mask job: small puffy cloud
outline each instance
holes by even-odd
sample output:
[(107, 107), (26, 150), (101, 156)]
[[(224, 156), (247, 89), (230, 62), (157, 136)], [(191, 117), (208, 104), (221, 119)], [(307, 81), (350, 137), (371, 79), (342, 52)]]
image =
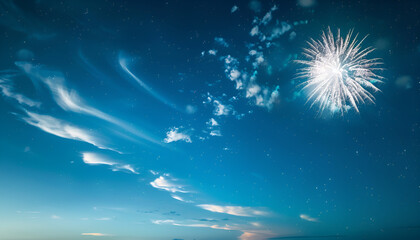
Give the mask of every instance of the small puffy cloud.
[(232, 106), (228, 105), (223, 105), (219, 100), (215, 100), (213, 101), (215, 109), (214, 110), (214, 115), (219, 116), (224, 115), (228, 115), (230, 114), (232, 110)]
[(412, 88), (412, 86), (413, 80), (411, 76), (408, 75), (398, 76), (395, 82), (396, 86), (400, 88), (408, 89)]
[(271, 21), (272, 17), (272, 12), (273, 12), (278, 9), (276, 5), (274, 5), (270, 10), (270, 11), (266, 13), (261, 21), (262, 24), (266, 25)]
[(173, 142), (182, 141), (186, 142), (191, 143), (191, 137), (185, 132), (179, 132), (179, 128), (173, 127), (166, 133), (166, 137), (164, 140), (165, 143), (169, 143)]
[(247, 88), (246, 94), (247, 99), (248, 98), (252, 97), (256, 95), (261, 91), (261, 87), (259, 85), (255, 84), (251, 85)]
[(215, 37), (215, 39), (214, 39), (216, 43), (224, 47), (229, 47), (229, 44), (221, 37)]
[(231, 9), (231, 13), (237, 12), (236, 11), (240, 8), (238, 6), (234, 5)]
[(259, 31), (259, 27), (257, 26), (255, 26), (251, 29), (250, 34), (251, 36), (255, 36), (258, 35)]
[(317, 222), (320, 221), (316, 218), (311, 217), (308, 215), (304, 214), (300, 214), (300, 218), (307, 221), (313, 222)]
[(55, 219), (56, 220), (61, 219), (61, 217), (56, 215), (51, 215), (51, 219)]
[(211, 118), (206, 124), (211, 127), (218, 126), (219, 126), (219, 123), (213, 118)]
[(120, 163), (101, 154), (90, 152), (83, 152), (82, 155), (83, 162), (90, 165), (106, 165), (111, 166), (113, 171), (127, 171), (135, 174), (139, 174), (138, 173), (130, 164), (124, 164)]
[(248, 217), (255, 216), (265, 216), (269, 214), (265, 211), (264, 211), (249, 207), (235, 206), (225, 206), (209, 204), (201, 204), (196, 206), (206, 210), (213, 212), (224, 213), (237, 216), (244, 216)]
[(172, 177), (168, 174), (165, 174), (155, 179), (154, 181), (150, 182), (151, 186), (155, 188), (163, 190), (174, 193), (178, 192), (183, 193), (187, 193), (190, 191), (184, 190), (185, 186), (182, 185), (177, 183), (178, 181), (179, 180)]
[(211, 136), (220, 136), (218, 137), (222, 136), (221, 131), (219, 130), (212, 130), (210, 133)]
[(111, 236), (109, 234), (99, 233), (83, 233), (80, 235), (85, 236), (94, 236), (98, 237), (105, 236)]
[(217, 50), (212, 49), (207, 52), (211, 55), (215, 55), (214, 56), (217, 54)]
[(281, 26), (280, 27), (276, 27), (272, 30), (271, 35), (267, 37), (268, 40), (272, 40), (277, 38), (281, 36), (287, 32), (292, 29), (292, 25), (286, 22), (281, 22)]
[(239, 71), (236, 69), (232, 69), (230, 72), (229, 76), (230, 80), (234, 81), (235, 80), (239, 78), (241, 74), (240, 71)]

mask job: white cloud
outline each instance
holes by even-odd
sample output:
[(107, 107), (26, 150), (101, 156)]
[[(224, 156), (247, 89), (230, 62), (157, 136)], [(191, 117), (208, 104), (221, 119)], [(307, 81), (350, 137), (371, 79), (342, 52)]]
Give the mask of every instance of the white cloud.
[(201, 204), (196, 206), (206, 210), (213, 212), (224, 213), (237, 216), (244, 216), (248, 217), (253, 216), (264, 216), (268, 215), (268, 212), (249, 207), (235, 206), (226, 206), (207, 204)]
[(21, 94), (17, 93), (14, 92), (12, 87), (5, 81), (1, 79), (0, 80), (0, 88), (3, 95), (10, 98), (15, 99), (19, 104), (24, 105), (31, 107), (35, 107), (39, 108), (41, 104), (42, 103), (33, 100)]
[(241, 73), (236, 69), (232, 69), (230, 72), (229, 77), (232, 81), (234, 81), (240, 77)]
[(260, 92), (261, 91), (261, 87), (260, 86), (256, 84), (251, 84), (253, 85), (248, 86), (246, 94), (246, 98), (249, 98), (254, 96)]
[(186, 200), (178, 195), (171, 195), (171, 197), (179, 201), (188, 203), (192, 203), (194, 201)]
[(97, 218), (94, 220), (101, 221), (109, 221), (112, 219), (108, 217), (103, 217), (101, 218)]
[(214, 56), (217, 54), (217, 50), (212, 49), (207, 52), (211, 55), (215, 55)]
[(276, 235), (268, 230), (260, 230), (265, 227), (261, 225), (258, 226), (246, 224), (239, 224), (235, 223), (230, 225), (228, 224), (221, 225), (212, 223), (204, 223), (200, 221), (194, 221), (190, 220), (184, 221), (177, 221), (169, 219), (162, 220), (152, 220), (152, 223), (159, 225), (165, 224), (169, 224), (174, 226), (187, 227), (194, 227), (207, 228), (223, 230), (230, 231), (238, 231), (243, 232), (239, 238), (239, 239), (244, 240), (258, 240), (267, 239)]
[(158, 100), (162, 103), (175, 110), (182, 112), (185, 110), (180, 108), (176, 105), (176, 104), (168, 99), (157, 92), (138, 77), (128, 68), (130, 63), (131, 61), (132, 63), (132, 58), (124, 56), (124, 55), (121, 51), (119, 54), (119, 59), (118, 59), (120, 66), (125, 73), (133, 79), (144, 89), (152, 96)]
[(276, 5), (274, 5), (270, 10), (270, 11), (266, 13), (261, 21), (262, 24), (266, 25), (271, 21), (272, 17), (272, 12), (278, 9)]
[(223, 105), (220, 101), (216, 100), (213, 101), (215, 107), (214, 111), (214, 115), (218, 116), (225, 115), (229, 115), (232, 110), (232, 106), (228, 105)]
[(214, 126), (219, 126), (219, 123), (213, 118), (212, 118), (207, 122), (207, 126), (208, 125), (213, 127)]
[(97, 147), (102, 149), (106, 149), (115, 151), (115, 150), (105, 146), (95, 137), (91, 133), (86, 130), (79, 128), (57, 119), (47, 115), (42, 115), (27, 111), (28, 117), (23, 117), (22, 119), (31, 125), (39, 128), (44, 131), (57, 136), (64, 138), (69, 139), (86, 142), (91, 144)]
[(90, 165), (106, 165), (111, 166), (113, 171), (128, 171), (135, 174), (139, 174), (138, 173), (131, 165), (127, 164), (118, 163), (117, 161), (110, 159), (107, 157), (103, 155), (97, 153), (89, 152), (83, 152), (82, 155), (83, 162)]
[(246, 94), (246, 98), (254, 98), (255, 100), (255, 105), (262, 107), (264, 107), (269, 110), (271, 110), (273, 106), (279, 99), (279, 93), (278, 91), (279, 87), (277, 87), (272, 91), (271, 92), (266, 88), (262, 89), (260, 86), (255, 83), (253, 83), (248, 86)]
[(240, 240), (254, 240), (269, 239), (275, 236), (275, 234), (267, 230), (243, 230), (243, 234), (240, 236), (239, 237)]
[(38, 65), (36, 66), (28, 62), (16, 62), (15, 64), (23, 70), (30, 78), (43, 83), (50, 89), (56, 103), (64, 110), (93, 116), (116, 125), (133, 134), (152, 143), (160, 144), (160, 142), (144, 133), (132, 127), (128, 124), (95, 108), (85, 103), (85, 102), (74, 89), (69, 89), (66, 85), (66, 80), (63, 74), (58, 71), (50, 70), (43, 66)]
[(152, 223), (160, 225), (163, 224), (170, 224), (175, 226), (192, 227), (203, 227), (216, 229), (229, 230), (240, 230), (239, 228), (235, 226), (225, 225), (221, 225), (195, 222), (188, 221), (186, 222), (177, 221), (167, 219), (169, 220), (152, 220)]
[(272, 40), (281, 36), (285, 33), (292, 29), (292, 26), (289, 24), (285, 22), (281, 22), (281, 27), (277, 27), (273, 29), (271, 35), (268, 37), (267, 38), (268, 40)]
[(259, 27), (257, 26), (255, 26), (251, 29), (250, 34), (252, 36), (258, 35), (259, 31)]
[(98, 237), (105, 236), (111, 236), (109, 234), (99, 233), (83, 233), (80, 235), (85, 236), (94, 236)]
[(307, 221), (314, 222), (318, 222), (318, 219), (316, 218), (311, 217), (308, 215), (304, 214), (300, 214), (300, 218)]
[(51, 219), (55, 219), (56, 220), (61, 219), (61, 217), (56, 215), (51, 215)]
[(212, 130), (210, 133), (211, 136), (222, 136), (221, 131), (219, 130)]
[(168, 174), (164, 174), (164, 175), (157, 178), (154, 181), (150, 182), (151, 186), (152, 186), (155, 188), (163, 190), (174, 193), (178, 192), (183, 193), (187, 193), (190, 192), (184, 189), (185, 188), (184, 186), (177, 183), (178, 180), (174, 178), (170, 177), (170, 175)]
[(166, 133), (166, 137), (164, 140), (165, 143), (168, 143), (180, 141), (184, 141), (189, 143), (193, 142), (191, 140), (191, 138), (187, 133), (183, 132), (179, 132), (179, 128), (173, 127)]

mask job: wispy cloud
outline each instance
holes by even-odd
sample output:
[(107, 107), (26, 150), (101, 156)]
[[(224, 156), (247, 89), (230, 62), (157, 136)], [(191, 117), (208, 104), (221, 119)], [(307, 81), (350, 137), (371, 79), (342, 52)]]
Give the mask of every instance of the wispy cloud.
[(268, 239), (272, 239), (270, 238), (276, 235), (272, 232), (267, 230), (243, 230), (243, 234), (238, 238), (241, 240), (255, 240)]
[(189, 220), (183, 221), (177, 221), (170, 219), (166, 219), (162, 220), (152, 220), (152, 223), (159, 225), (167, 224), (175, 226), (186, 227), (191, 227), (208, 228), (221, 230), (232, 231), (239, 231), (243, 233), (239, 237), (239, 239), (244, 240), (260, 240), (269, 238), (275, 236), (270, 230), (260, 229), (264, 226), (255, 226), (251, 224), (225, 224), (223, 225), (212, 223), (212, 221), (193, 221)]
[(2, 78), (0, 78), (0, 87), (2, 94), (6, 97), (12, 98), (12, 99), (16, 100), (19, 104), (24, 105), (31, 107), (35, 107), (39, 108), (41, 104), (40, 102), (36, 101), (33, 100), (21, 94), (17, 93), (15, 93), (13, 88), (10, 84), (10, 80)]
[(125, 56), (121, 51), (118, 58), (118, 61), (120, 65), (120, 66), (125, 73), (133, 79), (144, 89), (152, 96), (159, 101), (177, 111), (187, 113), (194, 113), (190, 111), (188, 111), (188, 105), (184, 108), (179, 107), (174, 103), (155, 91), (143, 81), (132, 72), (129, 68), (129, 58)]
[(63, 74), (59, 71), (49, 69), (46, 67), (41, 65), (37, 65), (27, 62), (16, 62), (15, 64), (23, 71), (27, 74), (27, 76), (35, 81), (39, 81), (47, 86), (51, 92), (56, 103), (64, 110), (89, 115), (103, 120), (113, 124), (123, 129), (128, 132), (148, 141), (156, 144), (160, 144), (160, 142), (141, 131), (118, 119), (96, 108), (91, 106), (84, 101), (74, 89), (71, 89), (66, 86), (66, 80)]
[(106, 236), (110, 236), (109, 234), (99, 233), (83, 233), (80, 235), (85, 236), (94, 236), (99, 237)]
[(187, 193), (190, 191), (185, 190), (185, 186), (182, 185), (178, 183), (178, 179), (176, 179), (172, 177), (168, 174), (165, 174), (155, 179), (154, 181), (150, 182), (151, 186), (152, 186), (155, 188), (163, 190), (174, 193), (178, 192), (183, 193)]
[(187, 203), (193, 203), (193, 201), (187, 200), (186, 200), (182, 197), (178, 195), (173, 195), (175, 194), (171, 195), (171, 197), (179, 201)]
[(185, 222), (177, 221), (168, 219), (166, 220), (153, 220), (151, 221), (155, 224), (161, 225), (162, 224), (170, 224), (175, 226), (192, 227), (204, 227), (216, 229), (229, 230), (239, 230), (237, 227), (228, 225), (227, 224), (225, 225), (209, 224), (200, 222), (192, 222), (194, 221)]
[(300, 218), (307, 221), (313, 222), (317, 222), (320, 221), (316, 218), (314, 218), (308, 215), (304, 214), (300, 214)]
[(237, 216), (243, 216), (247, 217), (256, 216), (264, 216), (269, 215), (269, 213), (265, 211), (249, 207), (235, 206), (225, 206), (209, 204), (201, 204), (196, 206), (206, 210), (213, 212), (224, 213)]
[(164, 140), (165, 143), (168, 143), (180, 141), (184, 141), (190, 143), (192, 142), (191, 137), (185, 132), (181, 132), (180, 133), (179, 128), (173, 127), (166, 133), (166, 137)]
[(138, 173), (134, 168), (134, 167), (129, 164), (123, 164), (111, 159), (104, 155), (92, 152), (83, 152), (82, 155), (83, 162), (90, 165), (106, 165), (111, 166), (113, 171), (127, 171), (135, 174), (139, 174)]
[(24, 121), (33, 126), (37, 127), (46, 132), (62, 138), (70, 139), (84, 142), (89, 143), (101, 149), (106, 149), (110, 150), (117, 151), (106, 146), (96, 137), (90, 132), (81, 128), (79, 128), (70, 124), (50, 116), (46, 115), (42, 115), (32, 112), (26, 111), (28, 117), (21, 117)]
[(51, 219), (57, 220), (61, 219), (61, 217), (56, 215), (51, 215)]

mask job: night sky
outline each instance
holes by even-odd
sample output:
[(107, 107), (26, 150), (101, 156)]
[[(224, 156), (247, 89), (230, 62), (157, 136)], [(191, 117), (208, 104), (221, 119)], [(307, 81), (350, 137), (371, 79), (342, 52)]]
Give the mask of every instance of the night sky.
[[(120, 240), (174, 240), (351, 239), (420, 239), (420, 1), (336, 1), (308, 0), (268, 1), (257, 0), (243, 1), (58, 1), (37, 0), (33, 1), (0, 1), (0, 240), (82, 240), (89, 239)], [(360, 46), (375, 48), (368, 58), (379, 58), (383, 64), (375, 72), (383, 81), (372, 82), (380, 91), (372, 92), (375, 102), (358, 103), (358, 111), (351, 105), (343, 112), (330, 108), (323, 112), (310, 102), (299, 77), (301, 59), (310, 39), (319, 39), (329, 28), (335, 36), (339, 28), (343, 37), (350, 31), (360, 40), (367, 36)]]

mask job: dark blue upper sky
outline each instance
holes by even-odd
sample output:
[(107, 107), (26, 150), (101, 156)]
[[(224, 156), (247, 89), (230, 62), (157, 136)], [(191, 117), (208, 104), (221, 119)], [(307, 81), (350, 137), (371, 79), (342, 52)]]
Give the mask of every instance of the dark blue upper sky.
[[(420, 4), (413, 1), (325, 1), (317, 0), (262, 1), (59, 1), (0, 1), (0, 132), (0, 240), (151, 239), (237, 239), (246, 240), (303, 238), (312, 239), (420, 239), (420, 64)], [(381, 90), (373, 93), (376, 103), (359, 103), (359, 112), (349, 104), (342, 114), (332, 104), (327, 112), (322, 112), (308, 101), (309, 95), (302, 87), (302, 79), (297, 77), (302, 66), (296, 61), (304, 58), (302, 52), (311, 38), (318, 39), (329, 27), (335, 35), (340, 28), (342, 37), (352, 30), (362, 38), (367, 35), (361, 46), (376, 48), (368, 57), (379, 58), (383, 65), (375, 73), (384, 78), (382, 82), (370, 81)]]

